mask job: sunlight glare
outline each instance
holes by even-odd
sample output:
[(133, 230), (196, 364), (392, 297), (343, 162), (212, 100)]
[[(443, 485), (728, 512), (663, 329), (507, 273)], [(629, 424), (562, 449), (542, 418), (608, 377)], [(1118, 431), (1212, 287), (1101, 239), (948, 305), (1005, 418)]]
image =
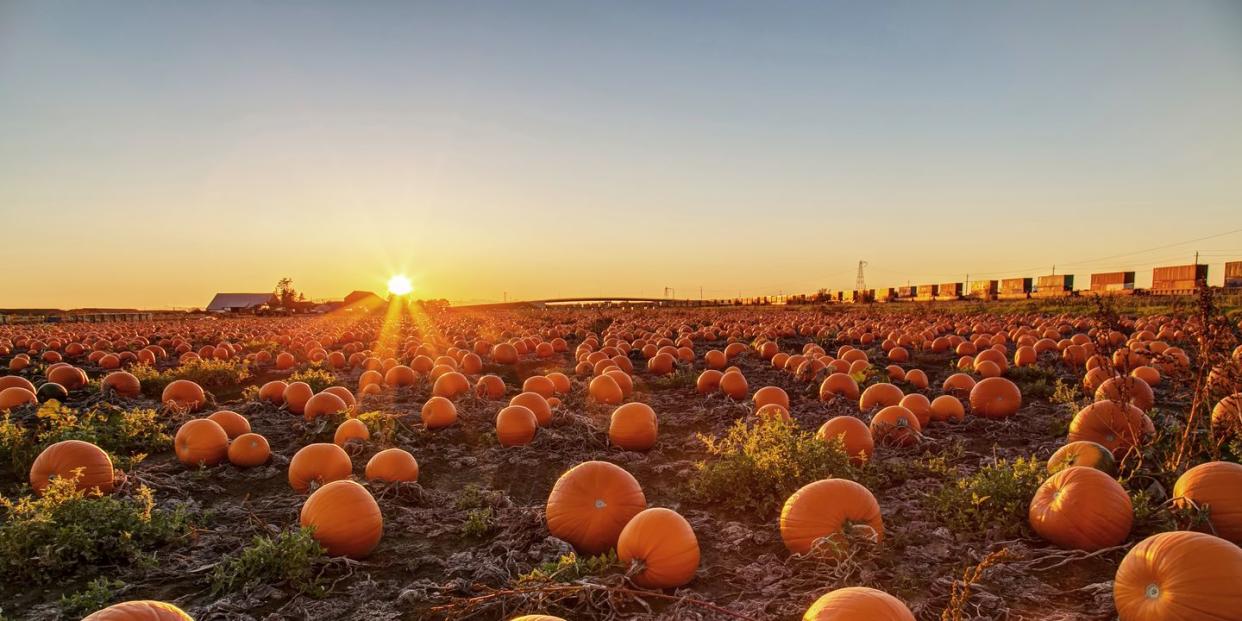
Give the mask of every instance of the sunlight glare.
[(387, 284), (388, 291), (392, 294), (397, 295), (405, 295), (411, 292), (413, 288), (412, 284), (409, 278), (403, 275), (398, 274), (391, 277)]

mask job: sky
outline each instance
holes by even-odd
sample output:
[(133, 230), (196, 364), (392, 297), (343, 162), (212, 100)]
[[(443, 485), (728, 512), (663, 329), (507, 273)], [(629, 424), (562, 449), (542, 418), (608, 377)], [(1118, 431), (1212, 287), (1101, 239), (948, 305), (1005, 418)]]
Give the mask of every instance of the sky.
[(1153, 265), (1190, 263), (1197, 249), (1219, 282), (1225, 260), (1242, 260), (1242, 2), (1117, 0), (1024, 2), (510, 2), (116, 1), (0, 0), (0, 307), (204, 307), (215, 292), (269, 291), (283, 275), (312, 298), (338, 298), (357, 288), (381, 291), (392, 273), (408, 273), (419, 297), (472, 301), (586, 295), (703, 296), (771, 295), (853, 288), (860, 259), (870, 287), (1048, 274), (1135, 270), (1143, 287)]

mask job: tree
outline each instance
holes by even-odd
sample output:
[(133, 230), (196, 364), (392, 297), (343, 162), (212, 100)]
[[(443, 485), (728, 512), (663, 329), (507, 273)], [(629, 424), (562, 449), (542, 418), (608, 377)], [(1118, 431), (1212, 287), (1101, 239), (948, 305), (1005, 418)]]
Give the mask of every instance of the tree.
[(274, 295), (277, 305), (284, 308), (289, 309), (293, 308), (297, 300), (305, 298), (294, 288), (292, 279), (288, 277), (283, 277), (278, 282), (274, 291)]

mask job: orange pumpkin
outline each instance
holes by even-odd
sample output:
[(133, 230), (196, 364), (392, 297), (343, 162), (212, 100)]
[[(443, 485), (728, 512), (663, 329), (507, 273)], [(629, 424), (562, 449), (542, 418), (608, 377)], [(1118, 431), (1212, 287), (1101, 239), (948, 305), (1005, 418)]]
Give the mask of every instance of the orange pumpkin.
[(105, 376), (101, 382), (101, 389), (109, 389), (121, 396), (128, 398), (135, 398), (139, 396), (141, 392), (141, 384), (137, 377), (125, 371), (113, 371)]
[(588, 461), (573, 467), (559, 478), (548, 497), (546, 515), (549, 533), (571, 544), (579, 553), (593, 555), (607, 551), (616, 544), (622, 530), (629, 521), (646, 507), (646, 499), (636, 479), (628, 472), (616, 465), (600, 461)]
[(965, 415), (965, 410), (963, 404), (957, 397), (949, 395), (940, 395), (930, 403), (930, 420), (936, 422), (944, 422), (948, 421), (959, 422), (963, 420)]
[(548, 377), (540, 375), (528, 377), (523, 383), (522, 391), (527, 392), (531, 392), (536, 393), (546, 399), (552, 397), (557, 392), (556, 387), (552, 380)]
[(629, 451), (647, 451), (655, 444), (658, 432), (658, 421), (654, 410), (647, 404), (634, 402), (626, 404), (619, 407), (613, 412), (610, 419), (609, 434), (610, 442), (614, 445)]
[(847, 587), (832, 591), (816, 600), (803, 616), (803, 621), (914, 621), (915, 617), (906, 605), (896, 598), (882, 591), (867, 587)]
[(737, 400), (745, 399), (749, 392), (748, 383), (746, 379), (742, 373), (734, 371), (727, 371), (720, 377), (719, 387), (720, 391), (730, 398)]
[(46, 374), (47, 380), (64, 386), (68, 390), (74, 390), (85, 386), (87, 382), (87, 376), (81, 369), (67, 364), (50, 366)]
[(1071, 421), (1067, 437), (1068, 441), (1087, 440), (1103, 445), (1119, 457), (1134, 447), (1142, 446), (1147, 436), (1154, 434), (1154, 424), (1140, 409), (1130, 404), (1123, 404), (1111, 401), (1097, 401), (1080, 410)]
[(617, 405), (621, 403), (624, 398), (624, 394), (620, 386), (614, 378), (607, 374), (601, 374), (591, 380), (588, 391), (591, 399), (598, 403), (610, 405)]
[(927, 426), (931, 421), (931, 404), (929, 400), (925, 395), (917, 393), (912, 393), (904, 396), (898, 404), (911, 412), (918, 420), (921, 428)]
[(310, 399), (306, 401), (303, 410), (303, 416), (306, 421), (312, 421), (316, 418), (323, 416), (330, 416), (347, 413), (349, 408), (345, 401), (335, 394), (324, 391), (314, 395)]
[(526, 445), (533, 441), (538, 427), (538, 421), (534, 413), (528, 407), (511, 405), (502, 409), (498, 414), (496, 420), (496, 429), (497, 437), (501, 446), (508, 447)]
[(227, 459), (229, 439), (225, 429), (211, 419), (193, 419), (181, 425), (175, 434), (174, 445), (177, 457), (184, 464), (190, 466), (213, 466)]
[(333, 443), (342, 447), (351, 440), (356, 440), (364, 443), (369, 440), (369, 430), (366, 424), (358, 419), (354, 418), (343, 421), (337, 428), (334, 435)]
[(1242, 609), (1242, 558), (1242, 549), (1224, 539), (1198, 532), (1175, 531), (1157, 534), (1141, 541), (1128, 552), (1118, 567), (1113, 584), (1114, 600), (1120, 621), (1235, 621)]
[(174, 380), (166, 386), (162, 393), (161, 400), (165, 407), (192, 412), (200, 410), (206, 403), (206, 397), (202, 388), (196, 383), (190, 380)]
[(434, 382), (432, 393), (436, 396), (442, 396), (450, 399), (454, 399), (469, 392), (470, 388), (470, 383), (466, 376), (459, 372), (455, 371), (450, 371), (439, 376)]
[(78, 490), (106, 494), (113, 492), (115, 472), (109, 456), (103, 449), (91, 443), (77, 440), (65, 440), (46, 447), (33, 462), (29, 474), (30, 484), (37, 494), (42, 494), (53, 477), (74, 479)]
[(994, 419), (1006, 418), (1016, 413), (1022, 404), (1022, 398), (1021, 391), (1015, 383), (1005, 378), (999, 377), (987, 377), (974, 385), (970, 392), (970, 398), (971, 412), (976, 415)]
[(195, 621), (190, 616), (175, 605), (163, 602), (148, 600), (135, 600), (115, 604), (86, 616), (82, 621)]
[(798, 554), (807, 554), (822, 540), (829, 545), (827, 551), (834, 555), (842, 553), (842, 547), (848, 544), (846, 528), (862, 530), (862, 534), (878, 542), (882, 541), (884, 529), (879, 506), (874, 496), (863, 485), (844, 479), (825, 479), (805, 485), (788, 498), (782, 509), (779, 522), (781, 537), (788, 551)]
[(367, 480), (372, 481), (399, 482), (417, 482), (419, 475), (419, 466), (414, 456), (407, 451), (399, 448), (390, 448), (375, 454), (367, 463), (365, 473)]
[(540, 426), (545, 426), (551, 423), (552, 417), (551, 407), (547, 399), (543, 396), (536, 392), (523, 392), (513, 397), (510, 401), (510, 406), (522, 406), (531, 410)]
[(1232, 462), (1216, 461), (1198, 465), (1183, 473), (1175, 483), (1173, 494), (1175, 505), (1181, 508), (1195, 507), (1207, 511), (1209, 524), (1215, 534), (1236, 544), (1242, 545), (1242, 465)]
[(907, 409), (898, 405), (891, 405), (881, 410), (873, 417), (869, 426), (873, 440), (888, 446), (902, 447), (911, 446), (918, 443), (921, 432), (921, 427), (917, 418)]
[(817, 437), (826, 441), (835, 441), (839, 439), (845, 452), (855, 465), (861, 465), (870, 459), (874, 449), (874, 444), (871, 432), (866, 423), (859, 419), (852, 416), (838, 416), (828, 420), (818, 430)]
[(251, 431), (249, 421), (244, 417), (236, 412), (229, 410), (222, 410), (214, 413), (206, 418), (215, 422), (221, 426), (225, 431), (229, 439), (231, 440)]
[(1133, 509), (1129, 495), (1115, 479), (1099, 470), (1083, 466), (1072, 466), (1052, 475), (1039, 487), (1030, 503), (1028, 516), (1030, 524), (1037, 534), (1062, 548), (1092, 551), (1121, 544), (1129, 534), (1133, 520)]
[(228, 447), (227, 456), (230, 463), (235, 466), (244, 468), (260, 466), (268, 462), (271, 457), (270, 445), (264, 436), (255, 433), (244, 433), (235, 438)]
[(31, 391), (21, 387), (14, 386), (0, 390), (0, 411), (8, 410), (25, 405), (38, 405), (38, 400), (36, 394)]
[(664, 508), (650, 508), (637, 513), (623, 528), (617, 541), (617, 557), (623, 564), (639, 563), (631, 577), (635, 584), (647, 588), (663, 589), (681, 587), (693, 579), (700, 562), (700, 551), (696, 535), (686, 519), (674, 511)]
[(819, 390), (819, 398), (823, 401), (831, 401), (839, 396), (851, 401), (859, 399), (861, 392), (857, 382), (848, 374), (841, 372), (837, 372), (829, 375), (821, 384)]
[(1144, 381), (1132, 376), (1114, 376), (1104, 381), (1097, 389), (1095, 393), (1095, 401), (1114, 401), (1132, 404), (1139, 409), (1145, 412), (1151, 409), (1154, 404), (1154, 393), (1150, 385)]
[(790, 400), (787, 393), (779, 387), (775, 386), (766, 386), (756, 391), (753, 397), (753, 403), (756, 411), (770, 404), (776, 404), (781, 406), (787, 411), (790, 407)]
[(893, 384), (887, 383), (878, 383), (865, 388), (859, 400), (860, 411), (867, 412), (878, 407), (897, 406), (904, 396), (900, 388)]
[(266, 401), (278, 405), (283, 405), (285, 401), (284, 396), (286, 390), (288, 386), (284, 381), (278, 380), (274, 380), (266, 383), (260, 388), (258, 395), (260, 400)]
[(0, 377), (0, 391), (13, 387), (18, 387), (26, 389), (33, 394), (37, 391), (34, 384), (25, 378), (20, 376), (11, 375)]
[(396, 365), (386, 371), (384, 375), (384, 384), (390, 387), (405, 387), (414, 385), (417, 381), (417, 374), (414, 369), (404, 365)]
[(292, 488), (297, 492), (304, 493), (309, 490), (312, 483), (323, 484), (348, 478), (352, 473), (352, 463), (347, 453), (339, 445), (326, 443), (314, 443), (306, 446), (297, 451), (289, 463), (288, 480)]
[(721, 371), (713, 369), (709, 369), (702, 372), (696, 380), (696, 391), (700, 394), (708, 394), (717, 391), (723, 375)]
[(429, 429), (438, 429), (450, 426), (456, 423), (458, 418), (457, 409), (453, 402), (442, 396), (433, 396), (426, 401), (421, 410), (421, 416), (424, 426)]
[(314, 539), (320, 543), (330, 555), (359, 559), (367, 557), (379, 543), (383, 533), (383, 520), (380, 508), (370, 493), (360, 484), (347, 480), (336, 480), (328, 483), (311, 494), (302, 507), (300, 515), (300, 526), (312, 528)]

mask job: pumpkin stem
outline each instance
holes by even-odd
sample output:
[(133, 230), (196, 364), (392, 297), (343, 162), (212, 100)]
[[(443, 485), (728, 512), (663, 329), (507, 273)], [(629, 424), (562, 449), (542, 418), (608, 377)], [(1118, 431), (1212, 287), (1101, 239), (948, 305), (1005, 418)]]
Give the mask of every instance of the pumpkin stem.
[(631, 560), (630, 565), (625, 574), (625, 578), (628, 579), (633, 577), (646, 571), (647, 565), (643, 559), (635, 558)]

